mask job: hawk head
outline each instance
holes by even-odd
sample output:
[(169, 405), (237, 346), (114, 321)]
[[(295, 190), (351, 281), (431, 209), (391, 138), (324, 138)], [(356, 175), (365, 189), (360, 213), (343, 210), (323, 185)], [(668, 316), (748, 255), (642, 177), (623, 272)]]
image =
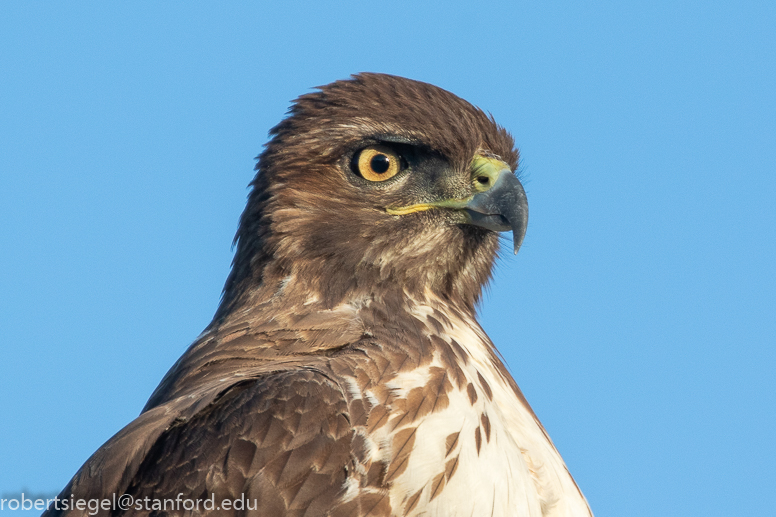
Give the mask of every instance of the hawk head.
[(243, 305), (266, 301), (281, 291), (284, 299), (296, 299), (300, 303), (320, 302), (331, 308), (344, 300), (379, 292), (386, 296), (422, 296), (426, 290), (464, 309), (473, 310), (491, 270), (499, 245), (497, 231), (513, 230), (516, 252), (525, 232), (528, 210), (524, 191), (514, 173), (519, 158), (511, 135), (485, 113), (455, 95), (432, 85), (394, 76), (366, 73), (322, 87), (295, 100), (287, 118), (270, 131), (272, 138), (260, 156), (249, 199), (236, 236), (237, 251), (216, 320)]

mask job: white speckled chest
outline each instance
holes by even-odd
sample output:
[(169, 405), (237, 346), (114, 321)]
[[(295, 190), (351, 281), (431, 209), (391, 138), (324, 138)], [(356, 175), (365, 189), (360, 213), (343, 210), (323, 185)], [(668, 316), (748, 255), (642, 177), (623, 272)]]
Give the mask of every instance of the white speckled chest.
[[(411, 447), (405, 467), (392, 481), (390, 493), (391, 505), (396, 515), (453, 517), (458, 516), (591, 516), (590, 510), (559, 454), (529, 407), (519, 398), (502, 373), (494, 365), (488, 339), (477, 323), (449, 317), (450, 325), (441, 335), (442, 339), (455, 340), (465, 351), (470, 360), (462, 367), (467, 383), (466, 388), (454, 387), (447, 392), (447, 405), (413, 421), (395, 422), (380, 429), (371, 437), (373, 459), (383, 461), (399, 457), (396, 436), (400, 433), (411, 434), (411, 440), (399, 441), (399, 447)], [(415, 389), (424, 385), (444, 364), (436, 353), (430, 364), (400, 374), (387, 385), (399, 398), (407, 396)], [(420, 319), (433, 308), (416, 305), (416, 313)], [(405, 418), (396, 413), (391, 419)]]

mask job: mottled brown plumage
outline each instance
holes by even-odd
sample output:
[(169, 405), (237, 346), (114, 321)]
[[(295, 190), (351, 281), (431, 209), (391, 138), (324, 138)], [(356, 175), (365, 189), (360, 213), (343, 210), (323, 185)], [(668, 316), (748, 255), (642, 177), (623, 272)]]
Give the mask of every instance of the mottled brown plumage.
[[(519, 158), (511, 137), (486, 114), (450, 93), (425, 83), (380, 74), (362, 74), (298, 98), (288, 117), (272, 130), (237, 234), (234, 264), (213, 322), (164, 377), (140, 416), (95, 452), (64, 490), (62, 498), (101, 498), (128, 494), (137, 500), (177, 498), (258, 501), (259, 510), (213, 510), (212, 515), (328, 516), (503, 515), (590, 515), (587, 505), (538, 421), (475, 319), (475, 306), (489, 277), (499, 244), (495, 229), (524, 228), (525, 207), (521, 188), (513, 176)], [(386, 181), (369, 181), (356, 164), (360, 151), (371, 146), (389, 150), (390, 160), (400, 156), (401, 172)], [(481, 207), (503, 206), (497, 191), (519, 205), (508, 214)], [(100, 514), (147, 515), (147, 508), (112, 509)], [(179, 507), (154, 514), (184, 515)]]

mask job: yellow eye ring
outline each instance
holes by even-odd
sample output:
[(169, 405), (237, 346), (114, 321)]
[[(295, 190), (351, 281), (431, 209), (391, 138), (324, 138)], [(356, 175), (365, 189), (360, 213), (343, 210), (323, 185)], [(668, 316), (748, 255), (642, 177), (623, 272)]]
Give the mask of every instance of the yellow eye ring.
[(368, 180), (374, 182), (381, 182), (389, 179), (396, 175), (401, 169), (401, 159), (397, 153), (388, 147), (380, 145), (374, 145), (361, 150), (357, 158), (356, 162), (359, 175)]

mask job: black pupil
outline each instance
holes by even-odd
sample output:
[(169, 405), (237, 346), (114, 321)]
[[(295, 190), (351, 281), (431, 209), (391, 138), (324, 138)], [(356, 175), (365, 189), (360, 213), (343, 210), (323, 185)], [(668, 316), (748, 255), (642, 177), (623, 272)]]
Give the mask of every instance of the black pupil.
[(380, 174), (384, 173), (389, 170), (390, 165), (390, 161), (389, 157), (384, 154), (377, 154), (371, 159), (370, 164), (371, 167), (374, 172)]

